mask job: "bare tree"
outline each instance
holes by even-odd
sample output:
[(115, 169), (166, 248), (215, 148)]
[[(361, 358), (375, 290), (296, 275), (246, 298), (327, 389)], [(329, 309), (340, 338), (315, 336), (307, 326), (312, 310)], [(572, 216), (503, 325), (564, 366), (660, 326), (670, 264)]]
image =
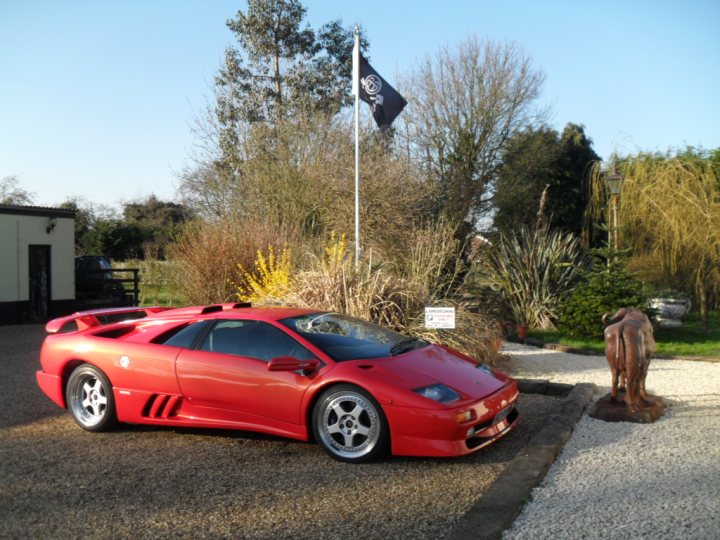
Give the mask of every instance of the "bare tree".
[(0, 180), (0, 204), (7, 205), (32, 205), (34, 202), (35, 194), (22, 188), (19, 179), (15, 176), (8, 176)]
[(513, 44), (498, 44), (471, 37), (453, 49), (443, 48), (435, 56), (426, 58), (411, 78), (407, 129), (412, 151), (430, 177), (438, 183), (437, 210), (457, 222), (466, 220), (471, 226), (488, 211), (491, 184), (496, 177), (503, 149), (509, 137), (520, 130), (541, 121), (545, 113), (534, 106), (545, 76), (532, 67), (529, 57)]

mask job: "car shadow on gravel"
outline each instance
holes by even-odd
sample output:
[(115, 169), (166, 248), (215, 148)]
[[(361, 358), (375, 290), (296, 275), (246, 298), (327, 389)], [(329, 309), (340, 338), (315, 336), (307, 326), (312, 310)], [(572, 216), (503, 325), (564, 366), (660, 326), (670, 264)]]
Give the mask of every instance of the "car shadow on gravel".
[[(173, 434), (179, 436), (194, 436), (221, 440), (226, 439), (240, 445), (256, 443), (264, 443), (277, 448), (286, 455), (292, 454), (297, 455), (308, 452), (315, 453), (322, 459), (335, 460), (325, 453), (312, 438), (308, 441), (300, 441), (273, 435), (249, 431), (184, 427), (140, 425), (132, 424), (120, 424), (113, 432), (118, 433), (139, 434), (143, 433), (151, 435)], [(496, 463), (506, 464), (508, 460), (508, 449), (522, 445), (537, 429), (537, 422), (533, 419), (532, 425), (528, 425), (528, 419), (524, 418), (516, 430), (510, 432), (507, 436), (475, 453), (457, 457), (447, 458), (434, 458), (410, 456), (395, 456), (389, 455), (372, 463), (380, 463), (391, 467), (395, 464), (404, 464), (409, 463), (417, 465), (425, 463), (434, 465), (438, 462), (449, 461), (461, 462), (465, 461), (491, 464)], [(352, 468), (353, 464), (341, 464)], [(535, 414), (541, 414), (536, 409)]]

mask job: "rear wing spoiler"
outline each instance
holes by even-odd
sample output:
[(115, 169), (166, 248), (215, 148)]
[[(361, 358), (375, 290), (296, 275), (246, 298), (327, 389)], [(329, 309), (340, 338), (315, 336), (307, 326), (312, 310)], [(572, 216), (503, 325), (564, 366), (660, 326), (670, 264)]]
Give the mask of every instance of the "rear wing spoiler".
[(78, 330), (83, 330), (92, 327), (99, 326), (128, 319), (134, 319), (143, 318), (153, 314), (168, 310), (173, 308), (153, 306), (155, 307), (137, 307), (109, 308), (78, 312), (71, 315), (54, 319), (48, 322), (45, 327), (46, 332), (50, 334), (58, 333), (69, 325), (75, 324)]

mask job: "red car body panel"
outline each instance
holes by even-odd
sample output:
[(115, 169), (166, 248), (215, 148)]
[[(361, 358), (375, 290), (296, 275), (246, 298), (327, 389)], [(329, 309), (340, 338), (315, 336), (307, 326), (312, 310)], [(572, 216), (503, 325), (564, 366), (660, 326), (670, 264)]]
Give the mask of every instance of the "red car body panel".
[[(457, 456), (471, 453), (507, 434), (517, 424), (518, 416), (514, 406), (519, 396), (515, 382), (501, 373), (478, 369), (473, 360), (448, 348), (432, 345), (387, 358), (336, 362), (320, 349), (277, 321), (318, 312), (293, 308), (252, 308), (244, 305), (224, 304), (167, 310), (162, 308), (132, 308), (86, 312), (54, 320), (47, 324), (48, 335), (41, 350), (41, 370), (37, 372), (38, 385), (48, 397), (61, 407), (67, 406), (64, 394), (66, 382), (73, 369), (81, 363), (89, 363), (103, 371), (112, 385), (118, 420), (126, 423), (249, 430), (303, 440), (310, 439), (310, 420), (315, 401), (325, 389), (337, 384), (353, 384), (370, 393), (380, 405), (388, 421), (392, 454), (413, 456)], [(321, 362), (319, 368), (311, 373), (295, 371), (270, 371), (265, 360), (160, 344), (152, 341), (175, 327), (204, 319), (231, 319), (261, 321), (277, 328), (301, 344)], [(452, 388), (460, 397), (452, 403), (442, 404), (422, 396), (412, 390), (439, 383)], [(146, 318), (106, 324), (107, 317), (138, 316)], [(74, 332), (58, 333), (73, 325), (78, 328)], [(471, 417), (466, 421), (457, 419), (459, 412)]]

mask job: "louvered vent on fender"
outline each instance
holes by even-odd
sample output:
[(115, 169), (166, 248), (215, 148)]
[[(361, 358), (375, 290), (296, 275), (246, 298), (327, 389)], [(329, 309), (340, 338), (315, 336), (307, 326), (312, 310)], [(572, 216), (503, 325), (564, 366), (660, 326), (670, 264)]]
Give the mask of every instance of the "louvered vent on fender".
[(153, 418), (167, 418), (173, 416), (176, 412), (177, 407), (181, 401), (181, 397), (176, 395), (154, 394), (149, 399), (143, 411), (143, 416)]

